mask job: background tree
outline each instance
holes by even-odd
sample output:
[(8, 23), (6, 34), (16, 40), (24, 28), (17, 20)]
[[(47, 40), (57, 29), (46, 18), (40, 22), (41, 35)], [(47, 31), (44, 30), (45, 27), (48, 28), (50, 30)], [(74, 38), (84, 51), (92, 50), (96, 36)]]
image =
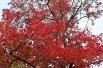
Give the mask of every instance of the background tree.
[(98, 0), (10, 0), (12, 1), (8, 4), (12, 7), (9, 9), (4, 9), (3, 12), (2, 16), (2, 20), (0, 24), (0, 55), (1, 53), (0, 60), (0, 67), (3, 68), (11, 68), (15, 66), (17, 67), (30, 68), (38, 68), (36, 67), (45, 68), (83, 68), (90, 67), (90, 65), (94, 64), (98, 64), (103, 61), (103, 45), (102, 34), (98, 35), (93, 35), (89, 30), (88, 26), (86, 24), (85, 29), (80, 29), (78, 26), (80, 22), (80, 20), (84, 19), (88, 21), (83, 23), (91, 22), (92, 25), (94, 25), (94, 20), (101, 16), (103, 11), (101, 8), (102, 7), (102, 3)]

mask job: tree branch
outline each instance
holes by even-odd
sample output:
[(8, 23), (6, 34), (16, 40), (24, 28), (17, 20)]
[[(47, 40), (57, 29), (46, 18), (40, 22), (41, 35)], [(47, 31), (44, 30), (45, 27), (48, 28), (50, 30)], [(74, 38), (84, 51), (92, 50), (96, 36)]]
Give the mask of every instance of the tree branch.
[[(30, 63), (25, 60), (24, 60), (19, 57), (12, 54), (9, 55), (14, 56), (12, 57), (16, 58), (16, 60), (24, 61), (22, 62), (26, 63), (34, 68), (37, 68), (32, 64)], [(14, 61), (15, 61), (15, 60), (14, 60)]]
[(89, 65), (93, 64), (97, 64), (102, 62), (103, 60), (103, 59), (101, 60), (99, 60), (92, 63)]
[(49, 5), (49, 4), (51, 0), (47, 0), (49, 1), (45, 4), (48, 6), (49, 10), (54, 18), (55, 18), (55, 14), (54, 13), (51, 9)]

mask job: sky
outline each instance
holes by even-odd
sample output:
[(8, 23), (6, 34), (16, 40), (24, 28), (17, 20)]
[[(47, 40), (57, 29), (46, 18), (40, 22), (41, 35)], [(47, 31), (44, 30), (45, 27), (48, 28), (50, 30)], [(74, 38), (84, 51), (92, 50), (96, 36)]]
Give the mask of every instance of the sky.
[(4, 8), (9, 8), (8, 3), (9, 2), (11, 1), (9, 0), (0, 0), (0, 18), (1, 20), (2, 10)]
[[(101, 33), (103, 33), (103, 16), (100, 17), (100, 18), (94, 21), (95, 23), (94, 27), (93, 25), (91, 30), (93, 33), (93, 34), (97, 35)], [(10, 6), (8, 6), (8, 2), (9, 4), (10, 0), (0, 0), (0, 18), (1, 20), (2, 10), (2, 9), (6, 8), (10, 8)], [(99, 66), (95, 66), (97, 65), (93, 66), (93, 68), (103, 68), (103, 64)], [(80, 24), (80, 27), (83, 28), (85, 24)], [(103, 0), (101, 0), (102, 1), (103, 3)], [(91, 68), (92, 68), (92, 67), (91, 66)]]

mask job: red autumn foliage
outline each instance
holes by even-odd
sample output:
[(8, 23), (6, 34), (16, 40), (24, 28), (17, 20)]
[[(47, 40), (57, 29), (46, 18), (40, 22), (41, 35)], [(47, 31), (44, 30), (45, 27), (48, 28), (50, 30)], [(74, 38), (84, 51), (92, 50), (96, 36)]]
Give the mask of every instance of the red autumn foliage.
[(13, 66), (17, 67), (17, 65), (22, 65), (23, 68), (38, 68), (36, 67), (45, 68), (67, 68), (65, 67), (72, 68), (88, 68), (93, 64), (98, 64), (102, 62), (103, 56), (103, 45), (102, 34), (98, 35), (94, 35), (90, 32), (88, 27), (86, 25), (85, 29), (80, 29), (78, 26), (80, 22), (78, 22), (84, 18), (85, 18), (91, 21), (91, 24), (94, 25), (94, 23), (93, 23), (96, 18), (100, 17), (103, 11), (103, 10), (97, 7), (101, 7), (102, 3), (98, 1), (100, 0), (76, 0), (78, 1), (70, 0), (11, 0), (10, 4), (11, 8), (9, 9), (4, 9), (3, 12), (2, 16), (2, 20), (0, 23), (0, 55), (1, 53), (0, 60), (0, 68), (9, 68)]

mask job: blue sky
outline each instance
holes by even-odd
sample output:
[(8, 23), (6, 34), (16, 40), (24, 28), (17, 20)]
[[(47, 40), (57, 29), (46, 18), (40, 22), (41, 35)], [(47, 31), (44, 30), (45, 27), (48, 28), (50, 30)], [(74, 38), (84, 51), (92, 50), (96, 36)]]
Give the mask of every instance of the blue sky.
[[(91, 32), (92, 30), (93, 34), (99, 35), (97, 34), (103, 33), (103, 15), (102, 17), (98, 19), (95, 21), (95, 25), (93, 26)], [(0, 18), (1, 20), (2, 10), (4, 8), (11, 8), (8, 6), (8, 2), (10, 2), (10, 0), (0, 0)], [(92, 68), (103, 68), (103, 66), (97, 67), (99, 66), (95, 66)], [(84, 26), (84, 24), (80, 24), (80, 27), (83, 28)], [(102, 1), (103, 1), (103, 0), (100, 0)]]
[(1, 20), (2, 10), (4, 8), (9, 8), (8, 4), (6, 4), (10, 2), (10, 0), (0, 0), (0, 18)]

